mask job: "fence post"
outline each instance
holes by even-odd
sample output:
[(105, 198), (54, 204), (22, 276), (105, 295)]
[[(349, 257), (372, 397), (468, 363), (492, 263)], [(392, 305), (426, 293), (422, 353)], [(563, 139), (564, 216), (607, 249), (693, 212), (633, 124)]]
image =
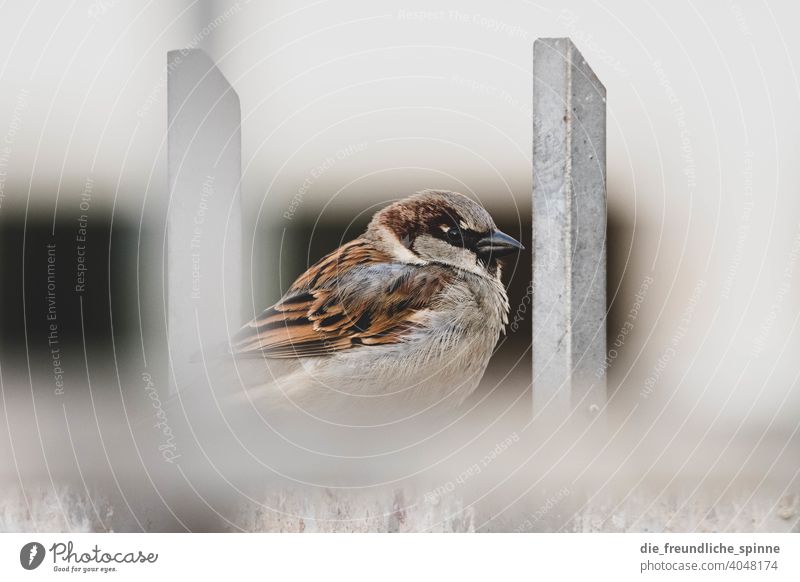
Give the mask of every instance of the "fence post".
[(533, 130), (533, 362), (534, 413), (545, 412), (548, 417), (572, 417), (587, 422), (603, 412), (606, 399), (605, 359), (606, 355), (606, 95), (604, 87), (569, 38), (537, 39), (534, 45)]
[(167, 289), (168, 341), (171, 367), (170, 384), (173, 392), (189, 378), (190, 359), (202, 349), (208, 350), (218, 346), (237, 330), (241, 322), (242, 234), (240, 198), (241, 164), (240, 106), (237, 94), (209, 57), (202, 50), (186, 49), (168, 52), (168, 154), (169, 196), (167, 228)]

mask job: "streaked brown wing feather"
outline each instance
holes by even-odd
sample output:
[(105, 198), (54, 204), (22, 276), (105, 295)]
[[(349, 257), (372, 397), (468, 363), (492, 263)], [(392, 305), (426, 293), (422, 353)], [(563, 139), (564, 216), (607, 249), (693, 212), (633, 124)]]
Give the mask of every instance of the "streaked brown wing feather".
[(242, 328), (234, 339), (233, 350), (238, 357), (259, 356), (273, 358), (290, 358), (326, 355), (358, 346), (396, 343), (402, 341), (407, 332), (420, 324), (422, 312), (431, 306), (438, 294), (453, 276), (452, 272), (444, 267), (431, 265), (422, 267), (391, 263), (388, 258), (365, 241), (358, 239), (339, 248), (301, 275), (282, 299)]

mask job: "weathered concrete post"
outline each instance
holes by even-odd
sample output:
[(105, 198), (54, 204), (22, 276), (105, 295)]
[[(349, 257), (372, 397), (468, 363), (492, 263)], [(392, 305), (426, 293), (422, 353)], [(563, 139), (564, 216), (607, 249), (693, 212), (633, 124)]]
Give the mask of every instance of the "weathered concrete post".
[(606, 356), (606, 95), (604, 87), (571, 41), (567, 38), (537, 39), (534, 45), (533, 132), (533, 367), (534, 410), (550, 417), (572, 416), (588, 421), (602, 412), (606, 400), (605, 360)]
[(190, 359), (202, 349), (206, 351), (217, 347), (236, 331), (241, 323), (242, 232), (240, 198), (241, 165), (240, 106), (238, 96), (220, 71), (202, 50), (187, 50), (168, 52), (168, 157), (169, 191), (167, 250), (167, 286), (168, 338), (172, 373), (170, 377), (173, 391), (189, 379)]

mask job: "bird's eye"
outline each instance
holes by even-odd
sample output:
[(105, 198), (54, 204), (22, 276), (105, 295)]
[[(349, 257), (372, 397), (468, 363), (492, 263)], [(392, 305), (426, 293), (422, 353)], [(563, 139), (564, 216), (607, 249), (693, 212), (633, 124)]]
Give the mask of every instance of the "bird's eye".
[(455, 227), (451, 227), (447, 232), (448, 239), (452, 242), (460, 242), (462, 239), (462, 235), (459, 229)]

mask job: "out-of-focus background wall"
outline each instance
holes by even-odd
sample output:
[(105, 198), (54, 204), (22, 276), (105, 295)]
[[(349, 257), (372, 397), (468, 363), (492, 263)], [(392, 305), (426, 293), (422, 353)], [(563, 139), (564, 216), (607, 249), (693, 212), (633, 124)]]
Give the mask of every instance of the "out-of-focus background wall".
[[(510, 3), (438, 2), (432, 5), (344, 2), (197, 2), (141, 3), (107, 0), (71, 3), (14, 4), (3, 6), (0, 127), (2, 131), (3, 331), (5, 349), (21, 347), (22, 233), (27, 230), (26, 252), (37, 254), (53, 230), (65, 239), (59, 265), (66, 277), (75, 270), (74, 233), (84, 213), (92, 240), (112, 239), (110, 249), (93, 243), (88, 263), (93, 312), (105, 313), (104, 296), (108, 255), (126, 307), (118, 313), (120, 333), (139, 335), (135, 314), (137, 249), (157, 252), (166, 182), (164, 165), (166, 50), (188, 47), (203, 48), (215, 59), (239, 93), (243, 105), (244, 192), (252, 251), (253, 303), (259, 309), (277, 297), (303, 265), (359, 231), (374, 209), (391, 199), (431, 185), (472, 193), (489, 207), (508, 232), (528, 234), (530, 203), (532, 41), (539, 36), (571, 36), (608, 88), (611, 340), (635, 303), (635, 293), (645, 284), (646, 296), (612, 369), (626, 371), (622, 390), (636, 395), (643, 384), (736, 420), (768, 420), (788, 396), (779, 417), (793, 427), (798, 401), (795, 374), (797, 295), (793, 286), (799, 231), (798, 102), (800, 83), (793, 59), (800, 41), (784, 28), (794, 15), (792, 6), (740, 2), (645, 4), (571, 2)], [(511, 271), (514, 305), (521, 303), (530, 271), (526, 256)], [(138, 255), (139, 276), (146, 278), (157, 263), (148, 253)], [(26, 273), (40, 289), (45, 267)], [(278, 255), (283, 257), (281, 277), (274, 276)], [(80, 208), (88, 193), (90, 209)]]
[[(570, 36), (608, 89), (609, 314), (610, 412), (619, 426), (633, 417), (661, 444), (681, 434), (723, 434), (721, 449), (729, 436), (796, 446), (800, 392), (798, 386), (800, 242), (800, 75), (797, 69), (800, 39), (792, 30), (799, 14), (794, 4), (722, 0), (714, 2), (487, 2), (438, 0), (432, 3), (251, 1), (137, 2), (130, 0), (84, 0), (73, 2), (5, 3), (0, 20), (0, 325), (5, 395), (54, 388), (48, 285), (57, 285), (58, 336), (66, 382), (86, 383), (96, 374), (109, 381), (109, 391), (121, 392), (163, 345), (163, 322), (153, 305), (161, 301), (165, 203), (166, 52), (177, 48), (204, 48), (218, 64), (241, 97), (247, 316), (274, 302), (304, 267), (362, 230), (375, 208), (426, 186), (459, 190), (484, 202), (504, 231), (530, 240), (532, 42), (538, 37)], [(530, 276), (530, 253), (508, 267), (512, 313), (526, 318), (501, 347), (487, 376), (489, 388), (509, 371), (521, 386), (529, 381), (530, 320), (525, 298)]]

